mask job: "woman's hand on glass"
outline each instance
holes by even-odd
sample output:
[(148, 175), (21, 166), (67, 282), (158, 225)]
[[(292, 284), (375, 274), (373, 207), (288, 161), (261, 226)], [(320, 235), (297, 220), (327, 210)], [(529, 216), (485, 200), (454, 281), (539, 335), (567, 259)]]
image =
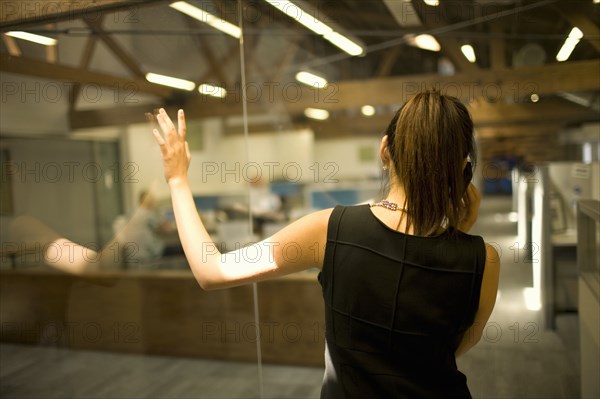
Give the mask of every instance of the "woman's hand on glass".
[(470, 183), (463, 197), (463, 201), (464, 205), (461, 219), (458, 225), (458, 229), (464, 232), (468, 232), (476, 222), (478, 216), (478, 212), (481, 200), (481, 196), (478, 190), (473, 183)]
[(163, 161), (164, 173), (167, 183), (177, 180), (186, 178), (191, 158), (188, 144), (186, 140), (186, 124), (183, 110), (178, 110), (178, 124), (177, 129), (163, 108), (161, 108), (156, 116), (156, 119), (162, 131), (163, 135), (156, 129), (153, 129), (153, 133), (160, 147)]

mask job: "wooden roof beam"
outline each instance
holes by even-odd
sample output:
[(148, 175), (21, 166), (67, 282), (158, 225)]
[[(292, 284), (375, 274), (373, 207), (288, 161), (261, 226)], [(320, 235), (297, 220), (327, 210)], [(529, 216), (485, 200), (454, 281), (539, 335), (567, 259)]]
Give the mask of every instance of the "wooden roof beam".
[(117, 87), (127, 91), (142, 92), (157, 95), (161, 97), (169, 97), (173, 91), (170, 88), (148, 82), (146, 80), (134, 78), (135, 79), (114, 76), (102, 73), (89, 71), (81, 68), (77, 68), (54, 64), (22, 57), (12, 57), (8, 55), (0, 55), (0, 71), (22, 75), (38, 77), (52, 80), (75, 83), (86, 84), (92, 84), (100, 86), (113, 88)]
[(22, 53), (18, 44), (14, 38), (5, 34), (6, 33), (2, 33), (2, 37), (10, 55), (16, 57), (21, 56)]
[(469, 107), (474, 123), (478, 128), (491, 127), (495, 127), (518, 124), (527, 125), (533, 130), (538, 128), (539, 123), (546, 127), (550, 125), (563, 125), (571, 123), (578, 123), (584, 121), (591, 121), (600, 120), (600, 114), (581, 106), (569, 102), (565, 100), (553, 98), (554, 99), (541, 100), (537, 103), (505, 104), (500, 103), (496, 104), (480, 103)]
[[(505, 40), (499, 37), (493, 37), (490, 41), (490, 63), (491, 69), (496, 70), (503, 69), (507, 67), (506, 52), (506, 44)], [(497, 25), (493, 25), (491, 30), (493, 34), (499, 36), (503, 33), (501, 27)]]
[(7, 31), (9, 30), (20, 29), (52, 23), (90, 17), (97, 18), (99, 14), (123, 11), (123, 18), (127, 18), (135, 14), (135, 10), (139, 8), (168, 2), (168, 0), (145, 0), (131, 1), (121, 0), (81, 1), (57, 1), (19, 0), (20, 1), (4, 2), (0, 8), (0, 30)]
[(101, 20), (90, 21), (86, 19), (86, 23), (93, 31), (109, 48), (115, 55), (127, 68), (135, 77), (144, 78), (145, 74), (142, 70), (138, 62), (130, 55), (126, 49), (111, 36), (104, 31), (101, 26), (102, 22)]
[[(208, 62), (210, 70), (207, 72), (211, 75), (216, 76), (219, 83), (221, 87), (226, 88), (228, 85), (228, 81), (223, 72), (223, 69), (219, 62), (217, 62), (216, 57), (211, 46), (205, 39), (202, 35), (194, 35), (193, 37), (199, 50)], [(183, 16), (185, 20), (188, 27), (193, 30), (197, 29), (199, 25), (196, 21), (187, 16)]]
[[(54, 63), (53, 64), (57, 62), (58, 54), (58, 43), (54, 44), (56, 45), (45, 46), (46, 58), (46, 62), (50, 63)], [(56, 29), (56, 26), (53, 22), (52, 24), (48, 24), (47, 27), (50, 31)]]
[[(87, 70), (91, 61), (92, 56), (97, 42), (97, 36), (89, 36), (87, 40), (83, 51), (80, 59), (79, 68), (82, 69)], [(70, 110), (73, 111), (80, 92), (80, 84), (78, 83), (73, 86), (70, 102)]]
[(395, 46), (387, 51), (383, 56), (378, 66), (376, 71), (375, 76), (380, 77), (386, 76), (390, 75), (394, 65), (398, 58), (400, 54), (401, 46)]
[[(536, 113), (544, 109), (545, 100), (544, 96), (562, 92), (600, 90), (600, 76), (597, 72), (600, 68), (600, 59), (585, 61), (578, 61), (550, 64), (538, 67), (524, 67), (497, 71), (481, 70), (476, 73), (445, 76), (433, 74), (378, 78), (332, 83), (320, 91), (300, 84), (274, 85), (263, 88), (262, 95), (268, 97), (268, 101), (273, 104), (283, 104), (287, 113), (291, 115), (302, 114), (307, 107), (323, 108), (332, 111), (351, 109), (359, 109), (365, 104), (392, 106), (400, 105), (421, 90), (432, 87), (438, 87), (442, 93), (457, 96), (468, 104), (482, 98), (501, 103), (507, 98), (514, 102), (519, 102), (527, 98), (534, 92), (542, 97), (540, 103), (526, 105), (537, 106)], [(198, 118), (239, 115), (241, 107), (241, 93), (232, 90), (225, 99), (215, 99), (202, 96), (191, 97), (185, 105), (187, 117)], [(94, 126), (94, 112), (115, 113), (115, 123), (131, 123), (135, 120), (120, 119), (122, 110), (84, 111), (89, 113), (75, 114), (75, 125)], [(264, 113), (264, 104), (249, 101), (248, 108), (249, 115)], [(582, 109), (597, 116), (597, 112), (577, 106)], [(499, 115), (495, 121), (502, 122), (503, 115)], [(526, 118), (536, 118), (533, 113)]]
[(531, 124), (517, 124), (487, 127), (483, 126), (476, 128), (476, 135), (477, 139), (505, 138), (524, 137), (528, 137), (543, 138), (544, 136), (557, 134), (563, 128), (563, 124), (552, 122), (541, 122), (533, 125)]
[[(554, 126), (564, 126), (568, 124), (600, 120), (600, 114), (591, 110), (557, 98), (537, 103), (511, 104), (487, 104), (476, 107), (469, 107), (476, 129), (503, 129), (509, 126), (520, 125), (524, 131), (550, 128)], [(71, 125), (73, 129), (99, 126), (122, 125), (145, 122), (144, 113), (164, 105), (158, 104), (145, 105), (94, 110), (75, 111), (71, 116)], [(338, 116), (334, 115), (326, 121), (306, 121), (313, 126), (320, 126), (319, 130), (335, 132), (348, 136), (353, 134), (380, 135), (383, 131), (393, 116), (393, 112), (389, 112), (366, 118), (360, 114)], [(184, 107), (186, 111), (186, 118), (193, 119), (222, 116), (241, 115), (241, 110), (238, 103), (237, 110), (226, 115), (210, 111), (219, 109), (215, 107), (216, 102), (207, 100), (207, 104), (200, 108), (182, 104), (172, 105), (166, 108), (168, 112), (174, 114), (178, 108)], [(248, 108), (250, 114), (262, 114), (269, 112), (264, 109), (264, 104), (250, 103)], [(288, 104), (282, 104), (282, 114), (295, 118), (304, 119), (302, 112), (296, 111), (290, 112)]]

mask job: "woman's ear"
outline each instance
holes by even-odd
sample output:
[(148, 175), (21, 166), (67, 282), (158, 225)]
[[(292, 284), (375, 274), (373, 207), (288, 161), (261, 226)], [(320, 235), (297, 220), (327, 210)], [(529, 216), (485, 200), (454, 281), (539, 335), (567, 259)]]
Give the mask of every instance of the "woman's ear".
[(380, 158), (383, 164), (383, 166), (389, 166), (388, 164), (390, 159), (388, 147), (388, 135), (384, 135), (382, 139), (381, 140), (379, 152), (380, 154)]

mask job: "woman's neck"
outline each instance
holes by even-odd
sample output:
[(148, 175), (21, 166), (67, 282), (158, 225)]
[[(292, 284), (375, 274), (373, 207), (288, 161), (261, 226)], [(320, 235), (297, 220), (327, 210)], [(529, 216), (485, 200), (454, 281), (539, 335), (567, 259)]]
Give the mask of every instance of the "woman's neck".
[[(410, 213), (410, 205), (405, 203), (406, 195), (404, 189), (401, 185), (392, 185), (385, 199), (390, 202), (397, 204), (398, 208), (404, 208), (407, 213)], [(437, 235), (442, 233), (446, 230), (441, 223), (438, 227), (427, 232), (425, 235)], [(402, 215), (398, 221), (396, 228), (396, 230), (404, 231), (406, 219), (405, 215)], [(413, 229), (411, 226), (411, 235)]]
[(391, 187), (386, 198), (389, 201), (395, 203), (400, 207), (404, 207), (405, 204), (404, 204), (406, 196), (404, 191), (402, 187), (397, 185)]

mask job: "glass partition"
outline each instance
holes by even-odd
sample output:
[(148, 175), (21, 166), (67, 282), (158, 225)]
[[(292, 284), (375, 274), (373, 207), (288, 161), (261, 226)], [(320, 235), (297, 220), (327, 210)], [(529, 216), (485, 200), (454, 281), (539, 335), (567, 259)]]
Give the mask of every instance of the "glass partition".
[[(352, 3), (352, 9), (334, 2), (264, 2), (250, 3), (242, 9), (244, 64), (241, 93), (246, 102), (246, 124), (234, 117), (225, 121), (226, 131), (234, 137), (247, 137), (249, 157), (242, 169), (251, 179), (250, 198), (254, 231), (259, 240), (268, 240), (283, 227), (312, 212), (341, 204), (351, 205), (380, 199), (383, 194), (382, 171), (378, 153), (381, 135), (399, 104), (384, 106), (371, 103), (375, 98), (365, 85), (340, 82), (370, 78), (370, 62), (358, 55), (366, 53), (367, 45), (337, 23), (334, 19), (343, 12), (346, 19), (352, 13), (364, 13), (365, 17), (381, 15), (380, 4)], [(318, 268), (258, 283), (258, 294), (265, 396), (270, 397), (319, 397), (323, 379), (325, 343), (325, 318), (321, 287), (318, 282)], [(288, 243), (284, 253), (288, 261), (300, 258), (299, 247)], [(314, 256), (322, 249), (314, 246)]]
[[(550, 198), (552, 172), (542, 166), (567, 154), (561, 137), (585, 142), (584, 150), (596, 143), (597, 61), (589, 23), (578, 33), (571, 24), (600, 10), (593, 2), (557, 2), (475, 2), (376, 0), (235, 0), (50, 2), (5, 0), (0, 8), (0, 167), (0, 396), (8, 398), (38, 397), (179, 398), (319, 398), (325, 362), (325, 315), (317, 268), (234, 288), (202, 290), (184, 254), (154, 127), (163, 130), (155, 115), (162, 107), (175, 122), (178, 109), (185, 110), (190, 160), (188, 179), (195, 209), (215, 246), (198, 243), (201, 255), (228, 257), (232, 274), (258, 259), (249, 244), (267, 240), (266, 248), (281, 244), (273, 238), (282, 228), (313, 212), (341, 205), (365, 204), (385, 199), (388, 181), (379, 154), (382, 136), (395, 112), (416, 93), (431, 88), (459, 98), (472, 113), (480, 155), (474, 182), (487, 197), (473, 234), (482, 234), (504, 257), (495, 313), (477, 351), (457, 366), (469, 376), (473, 396), (563, 394), (577, 397), (571, 383), (575, 370), (552, 334), (541, 327), (553, 324), (554, 278), (544, 265), (552, 260), (551, 232), (569, 232), (570, 216)], [(519, 203), (526, 206), (516, 243), (511, 209), (504, 195), (511, 192), (509, 169), (521, 165)], [(513, 366), (533, 360), (541, 364), (562, 364), (558, 378), (522, 381), (528, 371)], [(575, 182), (567, 201), (587, 197), (590, 171), (580, 166), (563, 172), (564, 181)], [(572, 31), (580, 39), (570, 62), (555, 62), (554, 54)], [(304, 255), (290, 242), (282, 253), (291, 262)], [(497, 359), (493, 367), (481, 368), (481, 359)], [(314, 247), (309, 255), (320, 256), (324, 248)], [(600, 237), (596, 224), (594, 246)]]
[[(210, 235), (223, 253), (256, 240), (251, 228), (249, 196), (250, 181), (242, 176), (248, 154), (246, 137), (230, 134), (229, 121), (244, 121), (239, 81), (241, 77), (239, 2), (192, 1), (188, 2), (148, 2), (121, 2), (41, 10), (34, 21), (21, 28), (57, 41), (51, 47), (16, 38), (3, 40), (1, 143), (2, 179), (2, 241), (0, 321), (2, 397), (98, 397), (131, 398), (219, 397), (242, 398), (262, 396), (261, 376), (258, 372), (259, 346), (254, 287), (247, 286), (215, 291), (202, 291), (191, 272), (178, 237), (169, 190), (164, 178), (160, 150), (151, 129), (158, 126), (144, 115), (164, 107), (174, 121), (178, 108), (186, 110), (187, 136), (192, 157), (189, 179), (195, 204)], [(9, 10), (18, 10), (19, 2), (11, 2)]]

